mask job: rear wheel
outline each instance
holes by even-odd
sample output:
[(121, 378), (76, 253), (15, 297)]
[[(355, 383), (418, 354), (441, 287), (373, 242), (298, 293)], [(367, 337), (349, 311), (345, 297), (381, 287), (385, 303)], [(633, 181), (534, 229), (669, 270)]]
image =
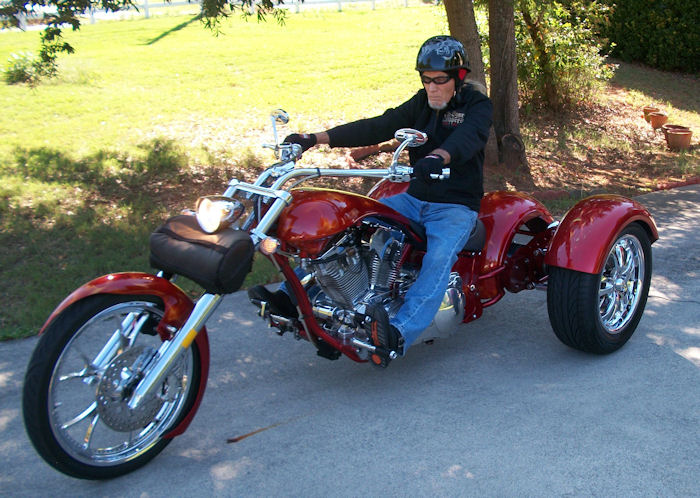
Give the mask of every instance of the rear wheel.
[(558, 267), (549, 267), (547, 302), (550, 321), (556, 335), (564, 344), (582, 351), (603, 354), (611, 353), (624, 345), (634, 332), (644, 311), (649, 289), (652, 265), (650, 240), (645, 230), (635, 223), (626, 227), (617, 237), (608, 254), (602, 271), (598, 274), (589, 274)]
[(131, 391), (142, 377), (141, 373), (162, 343), (154, 328), (163, 316), (163, 307), (159, 300), (149, 296), (98, 295), (77, 302), (54, 319), (39, 341), (30, 361), (25, 379), (23, 398), (23, 414), (28, 435), (39, 454), (51, 465), (65, 474), (86, 479), (102, 479), (116, 477), (142, 466), (164, 449), (170, 440), (162, 437), (186, 415), (196, 399), (201, 371), (200, 354), (195, 342), (175, 361), (160, 387), (134, 411), (127, 406)]

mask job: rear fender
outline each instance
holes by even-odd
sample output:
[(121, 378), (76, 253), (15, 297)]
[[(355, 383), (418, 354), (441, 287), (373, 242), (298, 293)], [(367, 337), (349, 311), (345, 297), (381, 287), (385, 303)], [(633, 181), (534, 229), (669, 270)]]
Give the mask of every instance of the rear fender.
[[(159, 334), (163, 340), (167, 340), (172, 336), (168, 330), (169, 326), (179, 328), (184, 324), (194, 306), (192, 300), (180, 289), (168, 280), (151, 274), (136, 272), (116, 273), (103, 276), (89, 282), (78, 288), (62, 301), (49, 317), (38, 334), (42, 334), (50, 323), (62, 312), (77, 302), (88, 297), (100, 294), (135, 295), (143, 295), (156, 296), (163, 301), (165, 313), (157, 328)], [(200, 353), (201, 369), (200, 383), (196, 399), (190, 411), (177, 426), (164, 436), (170, 438), (177, 436), (186, 430), (198, 408), (205, 390), (209, 367), (209, 343), (206, 328), (203, 327), (195, 339)]]
[(487, 231), (486, 245), (482, 251), (483, 255), (480, 274), (484, 275), (500, 268), (503, 264), (513, 238), (520, 227), (534, 219), (543, 220), (538, 224), (546, 226), (554, 220), (544, 205), (537, 200), (523, 193), (506, 191), (496, 191), (487, 193), (482, 200), (479, 216), (484, 223)]
[(629, 224), (638, 223), (645, 229), (652, 243), (658, 239), (657, 228), (649, 212), (639, 203), (618, 195), (605, 194), (589, 197), (580, 201), (569, 210), (555, 232), (545, 258), (545, 264), (593, 274), (601, 272), (607, 256), (618, 234)]

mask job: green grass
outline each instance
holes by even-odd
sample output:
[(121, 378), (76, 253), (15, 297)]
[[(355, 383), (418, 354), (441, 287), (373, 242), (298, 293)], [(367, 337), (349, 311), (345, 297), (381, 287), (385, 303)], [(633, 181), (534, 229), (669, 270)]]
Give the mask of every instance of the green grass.
[[(289, 15), (285, 26), (231, 18), (223, 24), (220, 37), (204, 29), (192, 15), (89, 24), (64, 36), (77, 49), (74, 55), (60, 57), (60, 77), (36, 86), (0, 84), (0, 276), (4, 284), (4, 305), (0, 315), (0, 340), (34, 334), (56, 304), (76, 286), (110, 271), (148, 270), (148, 235), (166, 216), (192, 205), (198, 195), (221, 192), (224, 180), (270, 163), (271, 155), (259, 149), (261, 134), (270, 138), (268, 111), (283, 106), (292, 116), (289, 130), (309, 131), (383, 110), (387, 104), (399, 103), (419, 87), (412, 67), (418, 46), (444, 24), (440, 9), (423, 7), (379, 10), (317, 11)], [(14, 52), (37, 50), (39, 33), (4, 32), (0, 34), (0, 65)], [(275, 269), (261, 259), (250, 281), (263, 282), (275, 279)]]

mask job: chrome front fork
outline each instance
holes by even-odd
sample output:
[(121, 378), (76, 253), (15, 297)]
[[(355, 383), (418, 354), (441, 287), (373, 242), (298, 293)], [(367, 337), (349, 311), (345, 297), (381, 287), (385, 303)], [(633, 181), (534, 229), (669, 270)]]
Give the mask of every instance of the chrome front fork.
[(146, 367), (146, 374), (138, 383), (128, 404), (130, 409), (136, 409), (144, 399), (152, 393), (157, 386), (161, 384), (172, 364), (182, 352), (190, 346), (205, 323), (219, 304), (223, 296), (218, 294), (204, 294), (197, 302), (186, 322), (178, 331), (171, 340), (163, 342), (157, 353), (151, 361), (151, 365)]

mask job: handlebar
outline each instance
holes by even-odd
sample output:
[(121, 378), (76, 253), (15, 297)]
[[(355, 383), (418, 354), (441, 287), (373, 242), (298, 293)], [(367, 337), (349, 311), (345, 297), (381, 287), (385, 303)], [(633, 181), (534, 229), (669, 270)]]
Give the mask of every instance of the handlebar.
[(430, 178), (436, 180), (440, 180), (449, 179), (451, 170), (449, 169), (451, 168), (443, 168), (441, 174), (430, 174)]
[[(407, 182), (413, 177), (413, 168), (410, 166), (398, 164), (392, 164), (388, 171), (387, 180), (394, 182)], [(430, 178), (434, 180), (445, 180), (450, 178), (451, 171), (450, 168), (443, 168), (440, 174), (430, 174)]]

